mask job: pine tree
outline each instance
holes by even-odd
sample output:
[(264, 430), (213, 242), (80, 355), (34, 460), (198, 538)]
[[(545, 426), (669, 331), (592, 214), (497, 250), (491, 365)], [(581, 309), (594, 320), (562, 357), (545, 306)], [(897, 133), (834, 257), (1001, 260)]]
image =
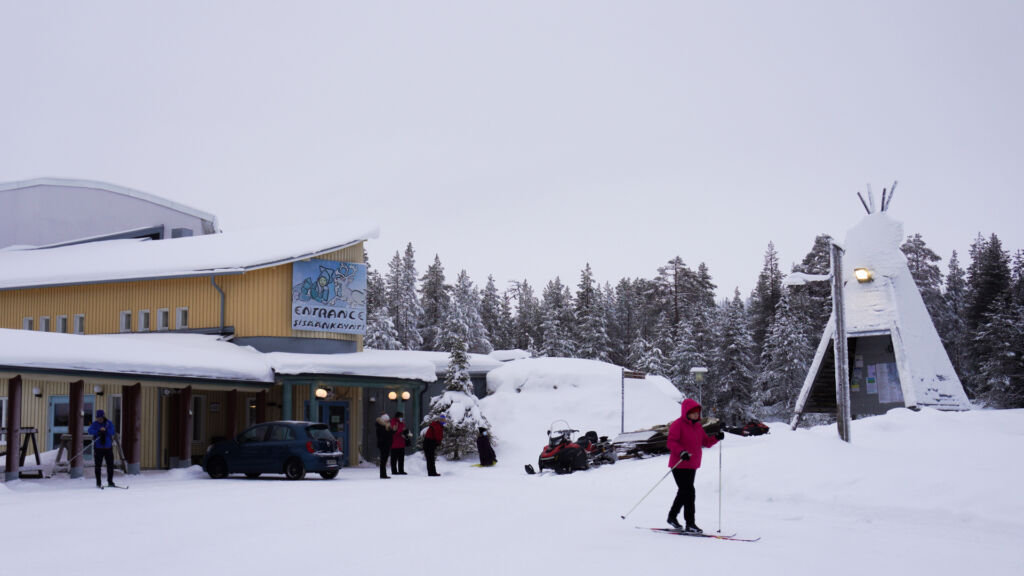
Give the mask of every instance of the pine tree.
[(632, 341), (629, 358), (627, 366), (631, 369), (649, 374), (661, 375), (665, 373), (665, 357), (663, 351), (654, 343), (648, 341), (642, 335), (638, 334)]
[(539, 346), (540, 355), (552, 357), (573, 357), (574, 351), (572, 336), (575, 322), (572, 308), (571, 295), (557, 276), (545, 288), (541, 303), (541, 340)]
[(784, 420), (791, 415), (814, 354), (815, 350), (804, 329), (807, 320), (802, 314), (801, 309), (791, 306), (789, 291), (784, 288), (772, 327), (767, 337), (761, 359), (761, 369), (755, 386), (757, 405), (761, 409), (759, 416), (763, 419), (777, 419)]
[[(747, 321), (747, 314), (737, 287), (731, 300), (719, 310), (718, 341), (708, 376), (711, 386), (711, 395), (702, 403), (711, 406), (710, 413), (717, 415), (728, 422), (740, 423), (748, 421), (752, 415), (752, 388), (754, 376), (753, 341)], [(709, 387), (706, 383), (704, 391), (707, 397)]]
[(511, 293), (507, 290), (502, 294), (500, 303), (499, 328), (498, 340), (496, 344), (496, 348), (504, 350), (515, 348), (516, 346), (513, 330), (514, 322)]
[(993, 319), (993, 315), (999, 312), (996, 304), (1007, 301), (1005, 297), (1010, 288), (1010, 276), (1009, 255), (1004, 251), (997, 236), (993, 233), (987, 241), (979, 235), (971, 247), (972, 262), (967, 271), (967, 307), (965, 317), (967, 328), (967, 351), (962, 380), (969, 393), (984, 396), (990, 385), (983, 372), (985, 363), (991, 361), (993, 354), (1004, 348), (1004, 343), (998, 340), (1004, 333), (987, 326)]
[(513, 292), (517, 305), (517, 311), (513, 327), (513, 334), (516, 348), (528, 351), (535, 354), (541, 328), (541, 317), (540, 304), (528, 282), (524, 280), (520, 282), (515, 282), (513, 286)]
[(957, 374), (963, 379), (965, 362), (967, 329), (965, 318), (967, 303), (967, 294), (966, 273), (960, 265), (957, 252), (953, 251), (950, 261), (944, 290), (942, 311), (936, 321), (936, 327), (948, 356)]
[(763, 350), (764, 342), (771, 328), (782, 290), (782, 274), (779, 267), (778, 256), (773, 243), (769, 242), (764, 258), (763, 266), (758, 278), (757, 284), (752, 292), (748, 311), (755, 356), (759, 356)]
[(900, 248), (907, 258), (908, 267), (921, 295), (925, 305), (933, 321), (941, 316), (943, 305), (941, 288), (942, 284), (942, 273), (936, 263), (941, 261), (940, 257), (926, 245), (920, 234), (910, 235)]
[(507, 345), (504, 341), (502, 322), (502, 299), (496, 287), (493, 275), (489, 275), (487, 282), (482, 294), (480, 304), (480, 316), (483, 323), (487, 339), (495, 349), (506, 349)]
[(999, 297), (987, 322), (980, 327), (975, 338), (988, 353), (979, 362), (980, 376), (978, 387), (978, 397), (988, 405), (999, 408), (1024, 408), (1024, 306), (1014, 301), (1011, 291), (1006, 291)]
[(365, 347), (378, 350), (402, 350), (402, 344), (398, 339), (398, 335), (391, 319), (387, 313), (386, 309), (371, 310), (368, 315), (367, 325), (364, 343)]
[(445, 388), (442, 394), (433, 398), (429, 412), (423, 421), (423, 427), (443, 414), (446, 418), (445, 431), (439, 452), (451, 460), (458, 460), (465, 456), (476, 452), (476, 439), (479, 428), (490, 430), (490, 425), (481, 412), (478, 400), (473, 392), (473, 387), (468, 371), (468, 359), (465, 343), (455, 335), (447, 344), (451, 350), (445, 380)]
[(615, 289), (614, 300), (610, 307), (613, 320), (608, 325), (608, 333), (610, 341), (610, 361), (615, 364), (624, 366), (629, 365), (630, 349), (634, 337), (638, 332), (640, 326), (639, 317), (640, 302), (632, 283), (629, 279), (621, 279)]
[(443, 323), (448, 315), (451, 300), (450, 287), (446, 285), (444, 269), (439, 257), (435, 255), (434, 263), (429, 266), (421, 279), (420, 292), (420, 300), (423, 312), (419, 320), (419, 331), (422, 341), (422, 347), (426, 350), (444, 350), (444, 343), (440, 335)]
[(609, 345), (605, 322), (605, 309), (600, 288), (595, 283), (589, 262), (581, 273), (575, 302), (575, 318), (576, 322), (575, 341), (576, 355), (581, 358), (607, 361), (609, 357)]
[[(808, 318), (807, 333), (813, 342), (820, 337), (832, 312), (831, 286), (829, 282), (809, 282), (803, 285), (790, 287), (791, 295), (791, 306), (797, 306), (803, 308), (802, 313)], [(832, 238), (826, 234), (821, 234), (816, 237), (812, 247), (800, 263), (793, 266), (791, 271), (811, 275), (828, 275), (831, 271), (831, 254)]]
[(480, 314), (480, 294), (464, 269), (459, 274), (453, 289), (452, 302), (452, 308), (457, 309), (462, 318), (458, 324), (464, 327), (465, 332), (460, 334), (469, 351), (473, 353), (488, 354), (494, 349), (487, 337), (487, 333)]
[(385, 280), (386, 286), (388, 313), (391, 318), (400, 343), (405, 350), (419, 350), (423, 344), (417, 327), (422, 311), (416, 291), (416, 276), (414, 250), (410, 242), (403, 257), (397, 252), (389, 264), (389, 270)]

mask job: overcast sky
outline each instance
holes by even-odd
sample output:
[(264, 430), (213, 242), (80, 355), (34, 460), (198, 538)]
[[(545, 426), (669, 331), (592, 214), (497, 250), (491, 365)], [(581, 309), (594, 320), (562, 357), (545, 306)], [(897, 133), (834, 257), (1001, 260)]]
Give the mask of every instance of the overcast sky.
[(381, 238), (369, 244), (371, 263), (384, 270), (393, 253), (413, 241), (420, 273), (439, 253), (451, 281), (463, 267), (481, 287), (492, 273), (501, 286), (525, 277), (538, 288), (557, 275), (574, 288), (587, 261), (601, 282), (656, 275), (656, 268), (677, 254), (693, 268), (705, 261), (722, 295), (752, 290), (768, 243), (774, 241), (785, 270), (805, 255), (819, 232), (842, 238), (864, 213), (854, 193), (899, 184), (890, 212), (943, 256), (943, 272), (954, 248), (966, 265), (966, 249), (977, 234), (997, 233), (1008, 250), (1024, 248), (1021, 205), (1024, 179), (1024, 1), (735, 2), (254, 2), (0, 2), (0, 182), (45, 177), (100, 180), (162, 196), (218, 215), (223, 231), (303, 221), (320, 226), (330, 217), (365, 217), (381, 224)]

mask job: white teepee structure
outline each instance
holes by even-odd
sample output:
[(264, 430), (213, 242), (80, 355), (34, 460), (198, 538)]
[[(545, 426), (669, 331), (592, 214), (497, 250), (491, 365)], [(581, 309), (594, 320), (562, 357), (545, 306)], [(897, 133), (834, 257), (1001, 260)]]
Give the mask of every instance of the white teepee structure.
[[(970, 410), (970, 403), (948, 357), (907, 265), (907, 259), (900, 249), (904, 237), (902, 223), (889, 218), (883, 194), (882, 211), (875, 212), (873, 198), (870, 207), (864, 202), (868, 214), (847, 234), (841, 275), (845, 280), (843, 290), (850, 375), (851, 415), (884, 413), (888, 409), (905, 406), (909, 408), (930, 407), (946, 410)], [(798, 398), (792, 423), (795, 428), (802, 413), (817, 412), (836, 413), (835, 355), (832, 341), (836, 332), (834, 312), (827, 325)], [(871, 272), (871, 280), (863, 281), (856, 279), (855, 270), (862, 268)]]

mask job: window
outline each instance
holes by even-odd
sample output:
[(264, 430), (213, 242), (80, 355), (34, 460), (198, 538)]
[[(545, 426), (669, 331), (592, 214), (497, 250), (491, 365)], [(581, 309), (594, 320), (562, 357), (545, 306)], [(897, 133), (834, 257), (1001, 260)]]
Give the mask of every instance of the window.
[(176, 309), (176, 321), (175, 328), (178, 330), (183, 330), (188, 329), (188, 307), (180, 307)]
[(132, 332), (132, 313), (129, 309), (128, 311), (121, 311), (120, 313), (119, 332)]
[(204, 427), (205, 421), (205, 409), (204, 411), (205, 400), (205, 396), (192, 396), (192, 443), (200, 443), (205, 441)]
[(85, 314), (75, 314), (74, 317), (74, 334), (85, 334)]
[(34, 330), (34, 319), (31, 317), (23, 318), (23, 330)]
[(269, 424), (252, 428), (244, 432), (240, 437), (240, 441), (244, 443), (249, 442), (261, 442), (265, 440), (269, 428), (270, 428)]
[(143, 332), (147, 332), (151, 330), (150, 317), (150, 310), (140, 310), (138, 316), (138, 331)]
[(51, 317), (47, 316), (40, 317), (39, 329), (40, 331), (49, 332), (51, 331)]
[(295, 436), (293, 431), (290, 427), (283, 425), (275, 425), (271, 432), (270, 441), (285, 441), (294, 440)]
[(57, 318), (57, 332), (62, 333), (68, 333), (68, 319), (67, 315), (59, 315)]
[(169, 309), (165, 308), (157, 309), (157, 331), (165, 331), (169, 329)]

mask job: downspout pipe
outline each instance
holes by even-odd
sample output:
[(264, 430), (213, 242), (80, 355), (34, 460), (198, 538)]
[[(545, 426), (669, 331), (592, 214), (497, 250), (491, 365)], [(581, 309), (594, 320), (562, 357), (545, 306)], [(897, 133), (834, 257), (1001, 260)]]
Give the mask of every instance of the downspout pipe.
[(216, 282), (216, 277), (211, 274), (210, 279), (211, 283), (220, 295), (220, 321), (219, 330), (222, 335), (224, 334), (225, 324), (225, 311), (226, 297), (225, 293)]

